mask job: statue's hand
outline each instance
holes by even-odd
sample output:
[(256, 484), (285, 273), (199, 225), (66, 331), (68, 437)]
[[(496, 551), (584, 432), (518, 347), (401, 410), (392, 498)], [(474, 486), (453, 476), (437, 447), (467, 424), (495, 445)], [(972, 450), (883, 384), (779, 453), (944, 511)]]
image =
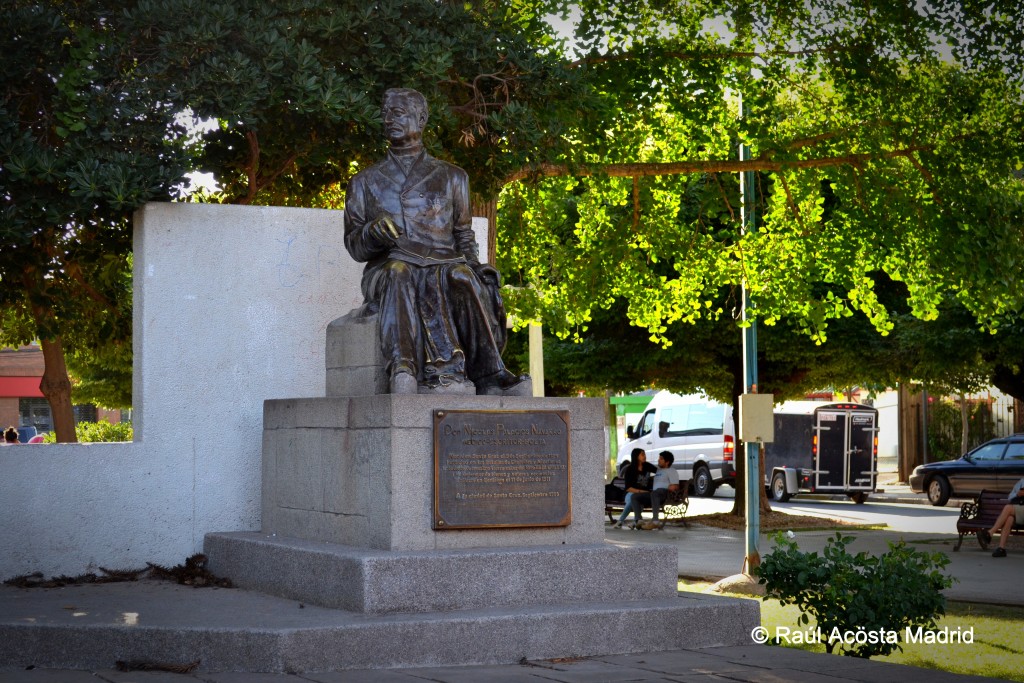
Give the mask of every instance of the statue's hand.
[(384, 215), (367, 226), (367, 232), (370, 237), (385, 245), (395, 245), (402, 233), (390, 216)]
[(495, 267), (489, 264), (477, 264), (473, 266), (473, 270), (481, 281), (489, 284), (496, 288), (501, 286), (500, 285), (501, 278), (499, 273)]

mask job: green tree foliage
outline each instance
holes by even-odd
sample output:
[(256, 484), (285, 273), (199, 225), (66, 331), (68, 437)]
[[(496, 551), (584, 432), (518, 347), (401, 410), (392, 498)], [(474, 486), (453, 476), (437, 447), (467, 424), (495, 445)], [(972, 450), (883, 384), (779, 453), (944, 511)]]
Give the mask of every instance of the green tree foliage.
[(130, 409), (132, 405), (132, 254), (106, 253), (87, 265), (92, 275), (85, 278), (95, 284), (102, 305), (94, 305), (87, 315), (80, 316), (71, 321), (66, 334), (66, 363), (73, 379), (72, 394), (75, 404), (90, 404), (109, 409)]
[(35, 2), (16, 0), (5, 5), (0, 41), (6, 71), (0, 89), (0, 193), (4, 201), (0, 222), (0, 303), (5, 309), (4, 343), (17, 343), (39, 338), (47, 364), (41, 387), (52, 406), (59, 440), (74, 440), (70, 388), (65, 367), (64, 352), (89, 355), (107, 347), (124, 349), (131, 318), (110, 292), (123, 285), (123, 263), (130, 246), (129, 216), (134, 209), (150, 199), (166, 199), (184, 171), (181, 128), (174, 121), (175, 110), (169, 99), (137, 74), (139, 64), (136, 37), (124, 29), (120, 14), (101, 1)]
[(567, 68), (539, 15), (526, 4), (439, 2), (432, 0), (386, 0), (369, 3), (352, 0), (140, 0), (130, 15), (133, 33), (146, 37), (154, 57), (139, 66), (153, 81), (165, 83), (173, 99), (200, 120), (215, 120), (218, 128), (202, 137), (200, 167), (214, 174), (227, 202), (291, 205), (338, 205), (345, 181), (360, 167), (377, 160), (384, 148), (379, 111), (382, 93), (389, 87), (413, 87), (424, 93), (432, 108), (427, 143), (433, 152), (470, 170), (475, 192), (493, 195), (504, 176), (534, 160), (535, 150), (561, 146), (569, 122), (577, 118), (588, 96), (577, 71)]
[[(1010, 175), (1021, 162), (1021, 8), (1006, 0), (982, 8), (949, 0), (862, 7), (843, 2), (693, 0), (457, 2), (441, 0), (278, 0), (138, 0), (122, 4), (16, 0), (4, 7), (5, 72), (0, 99), (0, 192), (4, 197), (0, 300), (16, 309), (10, 330), (42, 338), (47, 360), (93, 354), (111, 339), (121, 348), (92, 366), (107, 369), (128, 359), (121, 298), (131, 212), (144, 201), (170, 197), (187, 166), (214, 173), (224, 201), (338, 207), (347, 177), (382, 153), (378, 104), (387, 86), (415, 86), (431, 101), (430, 151), (469, 169), (480, 203), (501, 196), (499, 263), (512, 286), (506, 300), (521, 320), (538, 319), (560, 334), (583, 333), (598, 310), (625, 305), (627, 319), (664, 347), (675, 341), (679, 324), (730, 318), (741, 281), (755, 294), (759, 320), (810, 332), (819, 343), (842, 320), (858, 312), (881, 331), (893, 330), (895, 310), (881, 300), (885, 281), (902, 282), (909, 313), (928, 320), (951, 298), (983, 326), (1011, 326), (1021, 311), (1021, 182)], [(740, 234), (736, 173), (756, 169), (759, 231)], [(579, 19), (574, 37), (562, 39), (545, 22), (546, 14), (571, 12)], [(186, 133), (181, 116), (216, 124), (208, 133)], [(739, 141), (753, 150), (749, 162), (736, 160)]]
[[(270, 3), (251, 0), (141, 0), (113, 5), (91, 0), (70, 2), (17, 0), (5, 6), (3, 41), (6, 74), (0, 101), (0, 191), (5, 199), (0, 297), (17, 310), (5, 317), (4, 342), (41, 338), (48, 368), (43, 387), (54, 409), (57, 432), (70, 438), (70, 404), (64, 357), (78, 375), (77, 396), (114, 404), (126, 400), (130, 347), (124, 300), (124, 259), (130, 247), (130, 216), (143, 201), (170, 198), (187, 167), (211, 171), (222, 189), (219, 201), (337, 207), (346, 178), (381, 152), (379, 100), (386, 87), (416, 86), (428, 96), (433, 107), (432, 150), (472, 170), (476, 190), (493, 195), (510, 170), (531, 162), (534, 151), (557, 145), (566, 120), (576, 119), (588, 94), (576, 72), (564, 66), (538, 10), (526, 4), (385, 1), (285, 0)], [(184, 122), (214, 121), (213, 131), (188, 134)]]
[[(1007, 379), (1000, 388), (1008, 394), (1024, 397), (1018, 378), (1024, 351), (1024, 337), (1012, 323), (992, 333), (980, 329), (974, 316), (953, 300), (940, 305), (936, 319), (925, 321), (913, 315), (905, 302), (906, 286), (879, 278), (880, 298), (892, 316), (893, 330), (883, 337), (861, 313), (830, 322), (828, 343), (819, 345), (799, 326), (786, 318), (758, 335), (759, 389), (781, 400), (794, 399), (815, 390), (856, 386), (877, 392), (909, 380), (919, 383), (933, 395), (957, 395), (975, 392), (1000, 377), (997, 368), (1003, 368)], [(580, 330), (574, 338), (545, 337), (545, 377), (551, 395), (574, 395), (580, 391), (596, 396), (608, 391), (630, 392), (654, 386), (688, 394), (699, 387), (720, 401), (729, 402), (736, 393), (742, 393), (742, 365), (740, 331), (733, 317), (736, 302), (723, 295), (715, 303), (730, 314), (689, 323), (677, 322), (667, 326), (664, 335), (674, 342), (666, 348), (651, 340), (647, 330), (625, 324), (627, 303), (617, 299), (609, 309), (596, 309), (585, 331)], [(509, 348), (526, 368), (525, 338), (513, 336)]]
[[(827, 652), (866, 658), (903, 650), (898, 642), (891, 642), (886, 638), (857, 638), (855, 633), (870, 634), (894, 633), (902, 640), (906, 629), (932, 631), (937, 627), (936, 618), (945, 613), (945, 599), (941, 592), (952, 585), (952, 579), (942, 572), (950, 559), (941, 553), (925, 553), (906, 546), (903, 542), (890, 544), (887, 553), (877, 556), (861, 552), (853, 556), (845, 548), (854, 538), (838, 534), (829, 539), (822, 554), (801, 552), (796, 542), (777, 534), (774, 550), (764, 557), (756, 572), (759, 582), (766, 587), (766, 598), (778, 598), (782, 605), (795, 604), (801, 609), (800, 623), (807, 625), (812, 621), (821, 632)], [(845, 634), (853, 635), (845, 640), (833, 638)]]
[[(882, 7), (843, 2), (651, 1), (627, 4), (598, 1), (581, 3), (575, 66), (604, 101), (575, 127), (567, 162), (534, 165), (513, 176), (502, 197), (501, 263), (518, 289), (508, 298), (524, 318), (536, 317), (562, 335), (584, 330), (595, 310), (628, 300), (627, 318), (665, 346), (675, 340), (666, 333), (674, 323), (730, 314), (720, 290), (746, 284), (755, 298), (757, 318), (770, 326), (786, 319), (824, 342), (830, 322), (860, 312), (882, 333), (893, 330), (893, 311), (882, 302), (879, 284), (889, 279), (905, 285), (905, 303), (916, 317), (933, 320), (943, 302), (953, 297), (982, 325), (996, 329), (1019, 315), (1024, 293), (1016, 273), (1024, 256), (1021, 182), (1012, 175), (1021, 165), (1022, 31), (1024, 12), (1017, 3), (895, 2)], [(736, 171), (756, 170), (758, 230), (741, 235)], [(750, 161), (738, 161), (736, 149), (741, 141), (751, 148)]]

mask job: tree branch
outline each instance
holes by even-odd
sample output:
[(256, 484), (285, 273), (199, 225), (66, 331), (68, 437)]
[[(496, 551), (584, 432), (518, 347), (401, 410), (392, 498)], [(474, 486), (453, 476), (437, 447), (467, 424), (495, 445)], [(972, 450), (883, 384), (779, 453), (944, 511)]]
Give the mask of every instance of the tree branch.
[[(850, 52), (861, 48), (849, 47), (840, 47), (800, 50), (776, 50), (764, 52), (748, 51), (741, 51), (703, 52), (697, 51), (679, 52), (671, 51), (660, 53), (660, 55), (681, 60), (705, 60), (736, 59), (741, 58), (764, 59), (775, 57), (797, 57), (818, 54), (833, 54), (841, 52)], [(585, 58), (567, 63), (566, 68), (578, 68), (582, 66), (649, 58), (652, 55), (629, 52), (619, 53), (619, 54)]]
[(717, 173), (712, 173), (716, 183), (720, 194), (729, 213), (731, 222), (736, 222), (736, 217), (720, 179)]
[(691, 160), (661, 163), (640, 163), (571, 165), (546, 163), (522, 168), (505, 177), (503, 185), (532, 177), (550, 177), (569, 176), (584, 177), (603, 174), (612, 177), (679, 175), (691, 173), (728, 173), (752, 171), (763, 171), (776, 172), (784, 169), (819, 168), (842, 166), (862, 166), (869, 162), (897, 158), (907, 158), (920, 151), (931, 150), (932, 146), (912, 146), (906, 148), (877, 153), (850, 154), (841, 156), (779, 161), (763, 157), (751, 160)]
[(633, 227), (635, 233), (639, 224), (640, 212), (640, 204), (639, 179), (634, 175), (632, 186), (633, 212)]
[(941, 206), (943, 203), (941, 198), (939, 197), (934, 188), (935, 184), (933, 175), (925, 168), (915, 155), (909, 155), (909, 160), (919, 171), (929, 187), (929, 189), (936, 204)]
[(273, 184), (279, 176), (291, 166), (297, 159), (301, 155), (297, 150), (283, 162), (276, 171), (268, 176), (264, 176), (263, 181), (259, 184), (258, 189), (261, 190)]
[(71, 262), (65, 264), (64, 271), (75, 281), (81, 286), (89, 297), (102, 305), (108, 310), (116, 315), (120, 315), (115, 303), (92, 286), (85, 278), (78, 263)]
[(250, 204), (256, 196), (258, 190), (257, 179), (260, 156), (260, 149), (258, 139), (255, 131), (248, 130), (245, 134), (250, 150), (250, 159), (246, 169), (248, 181), (248, 190), (246, 196), (240, 199), (238, 203), (246, 205)]
[(784, 174), (780, 174), (779, 177), (782, 183), (783, 188), (785, 192), (790, 209), (797, 221), (800, 227), (801, 233), (805, 235), (807, 234), (806, 228), (804, 225), (800, 211), (794, 200)]
[(245, 169), (247, 178), (247, 190), (244, 196), (238, 195), (230, 202), (242, 205), (249, 205), (254, 201), (258, 193), (273, 184), (279, 176), (287, 170), (300, 156), (300, 151), (295, 151), (272, 173), (261, 178), (259, 174), (261, 153), (258, 137), (254, 131), (248, 130), (245, 135), (249, 145), (250, 153), (250, 160)]

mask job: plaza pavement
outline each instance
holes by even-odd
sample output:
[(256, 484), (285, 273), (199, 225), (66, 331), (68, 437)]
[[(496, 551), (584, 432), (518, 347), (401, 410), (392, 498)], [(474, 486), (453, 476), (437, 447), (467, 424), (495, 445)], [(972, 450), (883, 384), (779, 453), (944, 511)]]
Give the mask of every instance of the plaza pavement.
[[(885, 493), (872, 495), (871, 501), (899, 506), (905, 515), (917, 517), (921, 522), (911, 526), (918, 531), (868, 530), (853, 529), (842, 533), (854, 538), (847, 549), (852, 553), (863, 551), (873, 554), (886, 553), (890, 543), (904, 542), (922, 551), (943, 553), (951, 560), (945, 571), (957, 580), (944, 594), (951, 600), (1024, 606), (1024, 593), (1021, 589), (1021, 581), (1024, 576), (1024, 536), (1010, 537), (1007, 558), (993, 558), (990, 551), (983, 551), (974, 536), (965, 536), (960, 551), (953, 550), (958, 538), (955, 523), (960, 501), (953, 500), (944, 508), (934, 508), (926, 503), (923, 495), (911, 493), (908, 487), (888, 486)], [(669, 526), (658, 532), (607, 529), (607, 541), (629, 545), (647, 542), (668, 542), (679, 548), (679, 576), (686, 578), (714, 580), (741, 572), (745, 555), (745, 536), (744, 532), (693, 525), (689, 527)], [(872, 506), (857, 506), (835, 496), (832, 505), (801, 504), (799, 513), (840, 519), (853, 523), (874, 521), (858, 513)], [(796, 531), (794, 538), (801, 550), (820, 552), (836, 531)], [(772, 535), (762, 534), (758, 547), (762, 557), (773, 548)], [(813, 500), (814, 496), (804, 496), (793, 500)]]
[[(459, 683), (481, 681), (488, 683), (561, 681), (567, 683), (624, 683), (630, 681), (738, 681), (762, 683), (781, 681), (828, 683), (892, 681), (934, 683), (996, 680), (867, 660), (860, 660), (752, 644), (741, 646), (689, 649), (634, 655), (613, 655), (565, 661), (533, 661), (501, 666), (477, 666), (280, 674), (236, 672), (213, 673), (200, 671), (184, 674), (165, 672), (123, 672), (115, 670), (61, 670), (29, 668), (0, 668), (0, 682), (7, 683), (197, 683), (355, 683), (370, 682), (393, 683)], [(931, 532), (903, 532), (883, 530), (850, 531), (856, 540), (849, 546), (851, 551), (885, 552), (889, 542), (904, 541), (923, 550), (943, 552), (952, 559), (946, 571), (958, 580), (946, 595), (956, 600), (1024, 606), (1024, 596), (1018, 588), (1024, 571), (1024, 544), (1019, 537), (1011, 541), (1009, 557), (998, 560), (980, 549), (974, 539), (967, 539), (959, 553), (951, 551), (957, 537), (953, 529), (938, 528)], [(607, 541), (615, 544), (670, 543), (679, 548), (680, 576), (713, 580), (740, 572), (745, 551), (743, 533), (693, 525), (656, 531), (606, 530)], [(794, 534), (802, 550), (820, 550), (833, 532), (805, 531)], [(871, 499), (899, 503), (921, 503), (921, 499), (906, 491), (894, 489)], [(232, 609), (245, 613), (248, 597), (244, 591), (228, 591), (235, 594)], [(761, 554), (771, 551), (771, 539), (761, 537)], [(0, 597), (14, 589), (2, 586)], [(131, 592), (132, 584), (119, 584)], [(159, 605), (149, 604), (148, 609), (160, 609)], [(600, 577), (612, 583), (616, 577)], [(642, 570), (635, 579), (642, 580)]]

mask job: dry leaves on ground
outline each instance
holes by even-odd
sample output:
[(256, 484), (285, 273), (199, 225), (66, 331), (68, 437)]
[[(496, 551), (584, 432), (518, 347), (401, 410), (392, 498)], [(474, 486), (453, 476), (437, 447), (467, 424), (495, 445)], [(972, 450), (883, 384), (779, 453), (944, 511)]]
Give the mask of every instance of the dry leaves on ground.
[[(776, 511), (768, 513), (761, 513), (759, 517), (761, 530), (767, 532), (782, 531), (796, 529), (828, 529), (842, 527), (851, 527), (864, 526), (840, 520), (829, 518), (813, 516), (792, 515)], [(716, 513), (712, 514), (699, 515), (686, 518), (688, 522), (718, 528), (741, 530), (745, 529), (745, 519), (730, 513)]]

